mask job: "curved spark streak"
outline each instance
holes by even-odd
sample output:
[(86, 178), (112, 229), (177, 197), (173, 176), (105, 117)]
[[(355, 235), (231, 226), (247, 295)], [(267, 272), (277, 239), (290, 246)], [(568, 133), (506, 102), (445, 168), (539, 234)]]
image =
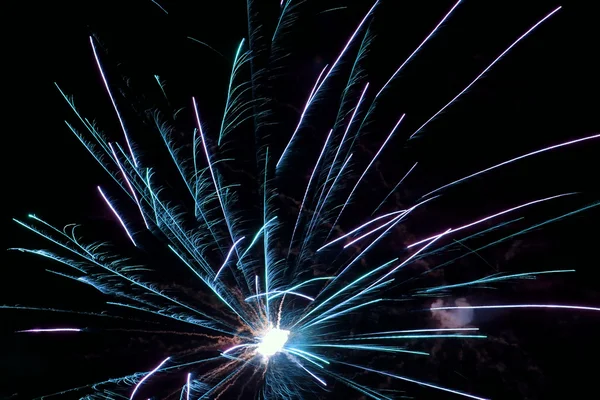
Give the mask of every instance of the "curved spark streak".
[(331, 245), (357, 232), (363, 228), (381, 219), (397, 214), (406, 212), (408, 210), (400, 210), (382, 215), (373, 219), (372, 219), (347, 233), (329, 242), (318, 249), (317, 252), (318, 252)]
[(472, 174), (449, 183), (434, 190), (422, 196), (423, 198), (446, 188), (484, 173), (488, 172), (497, 168), (525, 158), (533, 155), (542, 153), (551, 150), (562, 147), (581, 142), (594, 139), (600, 138), (600, 134), (596, 134), (594, 135), (562, 143), (544, 148), (519, 156)]
[(518, 38), (495, 59), (470, 83), (460, 92), (422, 125), (408, 138), (411, 139), (416, 135), (427, 125), (453, 103), (470, 88), (503, 57), (515, 46), (523, 39), (527, 36), (540, 25), (561, 9), (562, 7), (559, 6), (539, 21)]
[(227, 349), (220, 354), (222, 354), (224, 355), (229, 353), (234, 350), (241, 348), (248, 347), (258, 347), (258, 344), (239, 344), (241, 345), (236, 345)]
[(228, 252), (224, 261), (222, 265), (218, 271), (217, 272), (213, 281), (216, 281), (218, 277), (221, 272), (226, 266), (232, 254), (236, 248), (236, 245), (242, 241), (245, 237), (244, 236), (235, 241), (234, 243)]
[[(457, 228), (453, 229), (453, 232), (456, 232), (478, 224), (513, 211), (535, 204), (558, 198), (575, 194), (577, 193), (566, 193), (529, 202), (500, 212), (483, 218), (474, 222), (467, 224)], [(411, 248), (415, 246), (423, 243), (435, 238), (439, 236), (439, 234), (418, 241), (407, 246), (407, 248)]]
[(141, 379), (135, 387), (130, 397), (130, 400), (132, 400), (136, 392), (144, 381), (145, 381), (152, 375), (160, 369), (170, 358), (170, 357), (165, 358), (160, 364)]

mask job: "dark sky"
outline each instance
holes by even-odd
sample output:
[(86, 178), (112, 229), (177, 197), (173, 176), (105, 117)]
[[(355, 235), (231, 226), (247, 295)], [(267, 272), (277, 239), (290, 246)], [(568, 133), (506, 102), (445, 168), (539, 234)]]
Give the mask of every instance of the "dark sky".
[[(16, 71), (4, 76), (5, 98), (5, 192), (6, 247), (46, 245), (10, 221), (32, 212), (58, 224), (81, 222), (102, 233), (118, 236), (121, 232), (107, 227), (111, 219), (94, 188), (111, 182), (62, 122), (76, 120), (54, 86), (58, 82), (86, 115), (97, 120), (104, 131), (118, 133), (118, 124), (95, 67), (88, 37), (92, 33), (101, 43), (101, 55), (114, 85), (142, 97), (140, 107), (162, 100), (152, 75), (165, 79), (170, 101), (177, 107), (189, 107), (190, 96), (197, 96), (208, 130), (217, 131), (233, 56), (240, 39), (247, 36), (246, 2), (161, 1), (168, 15), (150, 1), (93, 1), (79, 2), (18, 2), (17, 8), (6, 13), (13, 25), (4, 39), (10, 49), (4, 62)], [(403, 195), (412, 200), (448, 181), (528, 151), (600, 132), (598, 117), (598, 74), (594, 64), (599, 44), (579, 2), (533, 1), (467, 1), (386, 92), (375, 123), (360, 144), (367, 154), (376, 150), (399, 114), (407, 113), (407, 123), (378, 163), (379, 177), (371, 177), (358, 205), (387, 192), (378, 183), (398, 180), (416, 160), (422, 165)], [(484, 322), (502, 338), (512, 338), (516, 351), (496, 354), (491, 349), (481, 358), (508, 357), (504, 367), (541, 371), (534, 380), (528, 372), (501, 372), (497, 364), (478, 375), (483, 383), (471, 385), (483, 395), (501, 398), (579, 398), (593, 387), (592, 372), (597, 358), (590, 354), (597, 347), (598, 317), (560, 313), (501, 315)], [(67, 315), (3, 311), (0, 397), (20, 392), (22, 399), (145, 368), (157, 355), (140, 340), (97, 333), (83, 340), (55, 336), (28, 338), (12, 334), (14, 330), (70, 321)], [(504, 207), (564, 192), (582, 192), (572, 201), (542, 208), (535, 218), (562, 213), (599, 199), (598, 140), (539, 156), (449, 192), (449, 199), (408, 229), (419, 236), (461, 220)], [(595, 253), (598, 212), (591, 212), (531, 234), (488, 255), (506, 270), (536, 270), (562, 267), (578, 269), (577, 277), (519, 288), (509, 286), (503, 295), (483, 296), (484, 300), (600, 303)], [(276, 128), (270, 128), (276, 150), (283, 148), (313, 81), (325, 63), (330, 65), (371, 2), (353, 0), (350, 8), (320, 13), (344, 2), (309, 1), (287, 43), (290, 54), (273, 90), (281, 118)], [(380, 87), (452, 5), (453, 1), (417, 2), (383, 0), (371, 27), (375, 37), (366, 69), (374, 89)], [(103, 299), (98, 293), (44, 272), (51, 263), (18, 253), (6, 253), (0, 303), (67, 308), (71, 305), (97, 307)], [(547, 13), (561, 4), (565, 7), (504, 58), (462, 98), (428, 127), (421, 140), (405, 143), (406, 137), (457, 93), (516, 38)], [(301, 147), (315, 156), (332, 116), (324, 111), (311, 122)], [(256, 0), (267, 31), (279, 1)], [(307, 168), (293, 168), (287, 188), (291, 197), (302, 196), (291, 182), (306, 178)], [(442, 360), (429, 375), (452, 381)], [(225, 56), (187, 39), (187, 35), (202, 40)], [(299, 151), (292, 159), (304, 167), (310, 166)], [(438, 395), (414, 389), (422, 398)], [(507, 256), (514, 247), (521, 256)], [(352, 226), (353, 209), (345, 225)]]

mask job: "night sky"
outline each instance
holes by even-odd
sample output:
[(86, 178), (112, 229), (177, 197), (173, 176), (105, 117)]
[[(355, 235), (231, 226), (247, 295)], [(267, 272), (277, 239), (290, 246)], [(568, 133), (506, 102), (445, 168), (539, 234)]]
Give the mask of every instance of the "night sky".
[[(184, 108), (181, 130), (190, 132), (194, 122), (188, 118), (192, 95), (197, 97), (209, 135), (218, 131), (234, 52), (241, 38), (248, 36), (245, 1), (160, 1), (168, 15), (149, 0), (21, 3), (7, 14), (14, 23), (6, 40), (14, 47), (4, 59), (16, 71), (3, 77), (10, 91), (4, 95), (5, 127), (5, 247), (53, 248), (10, 220), (33, 213), (58, 225), (79, 222), (94, 239), (111, 241), (119, 249), (127, 247), (127, 240), (95, 190), (99, 184), (117, 194), (116, 186), (64, 125), (77, 120), (54, 86), (55, 81), (74, 98), (79, 109), (112, 137), (119, 138), (120, 128), (99, 76), (89, 44), (90, 34), (97, 38), (103, 63), (120, 100), (135, 98), (124, 114), (141, 139), (155, 134), (135, 116), (151, 107)], [(365, 166), (402, 112), (407, 114), (406, 122), (384, 152), (340, 225), (347, 230), (358, 224), (352, 217), (363, 208), (372, 209), (416, 160), (420, 166), (384, 210), (409, 203), (442, 184), (529, 151), (599, 132), (598, 72), (594, 65), (600, 43), (578, 2), (535, 1), (466, 1), (382, 97), (373, 123), (358, 143), (357, 163)], [(592, 398), (595, 386), (600, 321), (597, 313), (529, 310), (478, 312), (474, 323), (492, 337), (487, 343), (446, 341), (425, 343), (436, 355), (427, 362), (385, 361), (405, 373), (496, 399)], [(120, 375), (147, 370), (173, 348), (186, 348), (181, 339), (104, 330), (117, 328), (115, 323), (54, 313), (1, 310), (0, 398), (26, 399)], [(445, 192), (444, 200), (420, 213), (391, 238), (387, 252), (400, 251), (404, 242), (515, 204), (566, 192), (580, 194), (520, 214), (537, 222), (600, 200), (599, 140), (595, 140), (536, 156)], [(576, 268), (577, 274), (499, 285), (495, 289), (457, 293), (473, 304), (529, 302), (600, 306), (597, 252), (599, 212), (594, 209), (521, 236), (483, 253), (486, 263), (476, 257), (466, 258), (438, 278), (450, 283), (481, 275), (482, 268), (514, 272)], [(273, 112), (264, 131), (272, 138), (274, 153), (279, 154), (290, 136), (314, 79), (326, 64), (331, 64), (372, 2), (353, 0), (350, 7), (331, 11), (345, 2), (308, 0), (284, 44), (289, 54), (268, 91)], [(375, 35), (365, 66), (371, 87), (380, 88), (455, 2), (451, 1), (417, 2), (382, 0), (370, 28)], [(18, 252), (6, 252), (1, 282), (0, 304), (100, 310), (107, 298), (91, 288), (43, 271), (61, 268), (47, 260)], [(326, 99), (307, 125), (290, 161), (294, 166), (279, 188), (287, 198), (300, 200), (312, 166), (334, 117), (335, 103)], [(407, 136), (451, 99), (516, 38), (559, 4), (563, 9), (522, 42), (450, 108), (429, 125), (418, 140), (407, 142)], [(432, 324), (429, 313), (404, 317), (401, 310), (376, 309), (372, 315), (354, 317), (358, 327), (386, 319), (386, 315), (415, 324)], [(89, 335), (15, 335), (16, 330), (59, 325), (90, 327)], [(267, 33), (278, 15), (278, 0), (257, 0), (256, 9)], [(396, 383), (415, 398), (455, 398), (413, 385)], [(338, 78), (327, 93), (338, 99), (345, 80)], [(160, 264), (161, 256), (145, 250), (139, 260)], [(237, 157), (253, 160), (254, 152), (241, 145)], [(167, 105), (153, 75), (166, 81)], [(441, 260), (432, 259), (412, 270), (415, 274)], [(339, 73), (346, 77), (352, 62), (346, 60)], [(187, 39), (188, 35), (209, 44), (214, 50)], [(252, 205), (249, 218), (259, 218), (259, 209)], [(341, 392), (323, 393), (323, 398), (339, 398)], [(257, 194), (245, 188), (247, 199)], [(355, 180), (363, 166), (354, 168)], [(354, 392), (347, 399), (361, 398)]]

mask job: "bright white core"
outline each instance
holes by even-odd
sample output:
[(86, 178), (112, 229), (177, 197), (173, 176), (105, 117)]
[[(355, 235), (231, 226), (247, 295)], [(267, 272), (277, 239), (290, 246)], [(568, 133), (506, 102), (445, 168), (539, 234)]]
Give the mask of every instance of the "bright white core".
[(271, 328), (263, 337), (257, 349), (258, 353), (266, 357), (272, 356), (283, 349), (283, 347), (287, 341), (290, 333), (289, 331), (276, 328)]

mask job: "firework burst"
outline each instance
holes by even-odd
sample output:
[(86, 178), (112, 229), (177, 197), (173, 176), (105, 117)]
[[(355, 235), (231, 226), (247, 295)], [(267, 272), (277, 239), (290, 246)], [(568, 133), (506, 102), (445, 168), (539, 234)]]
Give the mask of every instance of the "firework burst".
[[(570, 147), (583, 146), (600, 138), (597, 133), (535, 149), (455, 178), (399, 208), (389, 200), (420, 165), (412, 163), (374, 206), (358, 215), (351, 203), (358, 202), (381, 157), (399, 135), (411, 141), (425, 134), (428, 126), (456, 103), (512, 50), (559, 14), (560, 7), (550, 10), (515, 38), (455, 95), (423, 121), (404, 127), (410, 116), (399, 112), (368, 159), (360, 151), (360, 141), (388, 98), (387, 92), (415, 58), (464, 5), (459, 0), (444, 11), (428, 33), (380, 87), (371, 86), (363, 65), (374, 37), (370, 24), (378, 12), (379, 0), (367, 8), (330, 63), (317, 72), (310, 87), (296, 89), (306, 97), (292, 129), (275, 138), (270, 129), (276, 113), (275, 100), (269, 96), (269, 79), (276, 74), (285, 50), (285, 33), (293, 28), (301, 2), (283, 0), (271, 33), (267, 34), (251, 1), (248, 6), (249, 37), (235, 47), (221, 118), (202, 113), (202, 96), (190, 98), (187, 105), (171, 114), (154, 110), (143, 115), (164, 143), (165, 154), (143, 146), (144, 141), (121, 104), (121, 94), (111, 85), (98, 41), (90, 36), (89, 45), (106, 97), (120, 128), (119, 135), (106, 135), (77, 108), (73, 99), (57, 85), (59, 92), (77, 117), (66, 125), (115, 182), (97, 187), (98, 195), (130, 244), (116, 251), (105, 243), (86, 242), (75, 224), (60, 229), (34, 214), (15, 222), (51, 242), (54, 250), (13, 249), (51, 259), (69, 268), (48, 271), (90, 286), (108, 297), (109, 313), (17, 306), (3, 308), (82, 314), (124, 323), (123, 331), (182, 336), (197, 341), (155, 361), (147, 370), (61, 391), (50, 395), (77, 395), (92, 398), (238, 398), (299, 399), (348, 388), (369, 399), (403, 398), (413, 385), (465, 398), (483, 399), (488, 397), (421, 379), (404, 368), (392, 369), (388, 360), (409, 360), (430, 355), (419, 343), (446, 338), (465, 341), (486, 339), (488, 335), (469, 324), (475, 309), (567, 309), (584, 313), (600, 311), (596, 306), (541, 303), (446, 303), (442, 297), (465, 288), (486, 288), (505, 282), (573, 272), (570, 268), (512, 273), (495, 272), (449, 284), (430, 280), (441, 268), (467, 256), (600, 204), (596, 202), (523, 226), (520, 213), (547, 203), (560, 202), (577, 194), (568, 192), (529, 199), (413, 239), (407, 236), (400, 250), (385, 243), (425, 208), (439, 200), (444, 191), (508, 165)], [(442, 328), (377, 325), (353, 326), (355, 316), (385, 309), (401, 301), (412, 311), (446, 319)], [(318, 129), (317, 143), (304, 147), (302, 138), (314, 112), (327, 97), (339, 99), (331, 125)], [(40, 327), (18, 330), (18, 334), (55, 334), (84, 335), (100, 327)], [(306, 172), (298, 200), (284, 195), (281, 187), (295, 186), (286, 178), (300, 165)], [(242, 172), (254, 191), (231, 179), (248, 143), (257, 148)], [(452, 257), (430, 266), (421, 274), (401, 275), (408, 267), (448, 253)], [(187, 288), (170, 284), (164, 276), (184, 276)], [(387, 385), (375, 385), (363, 376), (380, 376)], [(163, 96), (170, 102), (162, 79), (154, 76)], [(174, 189), (170, 181), (174, 173), (180, 179), (182, 190)], [(340, 91), (335, 90), (338, 81), (345, 81)], [(136, 262), (136, 255), (148, 260)]]

